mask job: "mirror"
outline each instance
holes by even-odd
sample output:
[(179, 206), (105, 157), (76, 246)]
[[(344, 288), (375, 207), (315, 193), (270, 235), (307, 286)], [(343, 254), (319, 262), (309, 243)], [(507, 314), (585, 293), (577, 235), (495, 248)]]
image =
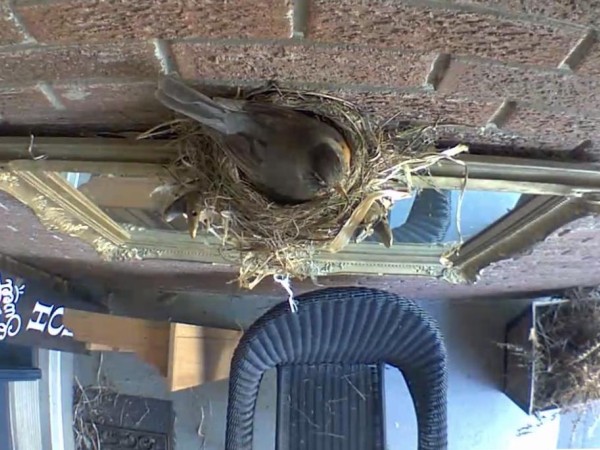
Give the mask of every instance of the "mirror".
[[(426, 188), (419, 191), (411, 198), (397, 202), (390, 213), (389, 220), (394, 238), (394, 246), (406, 244), (431, 245), (448, 245), (467, 240), (475, 236), (507, 214), (530, 197), (516, 192), (502, 192), (475, 190), (459, 190)], [(72, 186), (94, 203), (116, 222), (128, 228), (181, 232), (188, 233), (184, 217), (179, 217), (169, 224), (162, 219), (162, 212), (171, 198), (165, 194), (155, 191), (160, 184), (156, 179), (140, 177), (120, 177), (88, 172), (61, 172), (62, 177)], [(371, 236), (362, 241), (368, 245), (375, 245), (379, 242), (376, 236)], [(458, 224), (458, 217), (460, 217), (460, 230)]]
[[(529, 196), (514, 192), (503, 192), (468, 190), (463, 192), (458, 190), (438, 190), (430, 188), (422, 190), (409, 199), (396, 202), (391, 211), (388, 218), (394, 238), (394, 245), (410, 244), (437, 245), (451, 244), (467, 240), (475, 236), (512, 211), (518, 206), (527, 200)], [(366, 241), (372, 244), (379, 241), (375, 236), (370, 236)]]
[(168, 201), (168, 196), (154, 191), (160, 184), (158, 180), (140, 177), (118, 177), (107, 175), (84, 172), (62, 172), (61, 175), (75, 188), (87, 197), (116, 222), (129, 228), (133, 227), (141, 229), (188, 232), (185, 221), (181, 216), (169, 224), (162, 219), (162, 212)]
[[(414, 186), (422, 190), (411, 198), (397, 202), (388, 216), (395, 236), (393, 248), (387, 249), (372, 237), (358, 244), (352, 243), (339, 253), (317, 252), (314, 261), (315, 267), (324, 274), (381, 274), (441, 277), (453, 282), (475, 281), (481, 269), (492, 263), (523, 251), (567, 223), (598, 212), (600, 185), (600, 169), (597, 165), (499, 156), (462, 155), (460, 165), (453, 161), (441, 161), (422, 173), (414, 175)], [(168, 165), (177, 152), (162, 142), (140, 142), (123, 139), (38, 137), (36, 143), (38, 150), (48, 157), (43, 160), (31, 160), (27, 150), (31, 143), (29, 137), (5, 137), (0, 140), (0, 188), (30, 207), (46, 227), (81, 239), (93, 246), (106, 260), (153, 259), (196, 261), (211, 264), (232, 265), (231, 258), (225, 258), (218, 242), (212, 235), (201, 234), (196, 242), (190, 241), (183, 216), (169, 224), (162, 220), (162, 211), (173, 200), (167, 192), (156, 192), (156, 188), (171, 180)], [(466, 191), (462, 191), (467, 171)], [(460, 217), (460, 234), (456, 223)], [(463, 244), (456, 253), (457, 243)]]

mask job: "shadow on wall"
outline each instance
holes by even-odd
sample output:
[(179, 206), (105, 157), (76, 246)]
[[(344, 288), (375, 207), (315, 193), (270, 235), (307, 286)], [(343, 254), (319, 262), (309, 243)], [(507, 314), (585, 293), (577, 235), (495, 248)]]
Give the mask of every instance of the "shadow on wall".
[[(557, 448), (559, 421), (551, 421), (541, 426), (534, 426), (528, 434), (519, 436), (524, 427), (537, 424), (537, 419), (528, 416), (502, 393), (503, 350), (496, 345), (503, 340), (505, 324), (522, 310), (531, 301), (522, 299), (508, 300), (499, 299), (494, 302), (471, 302), (433, 301), (420, 303), (438, 322), (445, 337), (448, 350), (449, 389), (448, 393), (449, 449), (474, 450), (527, 450), (531, 449), (548, 450)], [(411, 405), (410, 397), (402, 376), (391, 368), (386, 371), (387, 436), (389, 448), (416, 448), (417, 437), (416, 418), (412, 409), (397, 405)]]

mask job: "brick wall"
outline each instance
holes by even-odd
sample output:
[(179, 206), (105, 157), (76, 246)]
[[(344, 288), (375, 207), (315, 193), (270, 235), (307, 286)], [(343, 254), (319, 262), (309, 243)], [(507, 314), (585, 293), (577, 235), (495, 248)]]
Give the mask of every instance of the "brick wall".
[[(71, 0), (0, 0), (0, 134), (52, 128), (58, 130), (146, 128), (164, 119), (170, 114), (153, 99), (156, 75), (160, 70), (177, 68), (185, 77), (209, 88), (255, 85), (274, 78), (287, 85), (314, 88), (344, 96), (382, 120), (396, 114), (399, 121), (442, 122), (440, 136), (452, 140), (461, 139), (506, 153), (540, 151), (562, 154), (575, 148), (600, 149), (600, 44), (596, 27), (600, 25), (600, 1), (490, 0)], [(600, 283), (600, 220), (583, 219), (560, 230), (526, 255), (488, 267), (477, 286), (450, 286), (441, 281), (415, 278), (354, 278), (343, 283), (378, 286), (421, 297), (486, 295)], [(0, 192), (1, 220), (10, 212), (10, 226), (0, 226), (0, 251), (72, 277), (98, 277), (113, 285), (136, 281), (146, 286), (222, 289), (232, 273), (201, 275), (214, 268), (175, 262), (101, 263), (91, 249), (79, 241), (45, 231), (28, 210)]]
[(443, 137), (465, 139), (475, 143), (510, 144), (528, 148), (570, 150), (588, 140), (597, 148), (600, 137), (597, 117), (600, 112), (600, 45), (595, 28), (600, 16), (599, 1), (491, 0), (420, 1), (362, 0), (23, 0), (0, 0), (0, 125), (6, 130), (24, 130), (46, 125), (104, 128), (143, 128), (165, 118), (168, 113), (155, 102), (152, 95), (158, 70), (176, 68), (186, 77), (208, 86), (254, 85), (273, 78), (285, 84), (313, 87), (335, 92), (359, 103), (381, 119), (398, 113), (398, 120), (436, 121), (453, 125), (440, 130)]

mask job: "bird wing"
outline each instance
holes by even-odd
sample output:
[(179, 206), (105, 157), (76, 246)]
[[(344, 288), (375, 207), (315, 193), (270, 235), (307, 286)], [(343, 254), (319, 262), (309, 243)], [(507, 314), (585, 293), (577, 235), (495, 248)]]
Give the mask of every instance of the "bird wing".
[(243, 111), (255, 117), (266, 124), (276, 124), (284, 121), (287, 123), (293, 123), (307, 125), (312, 125), (316, 119), (307, 113), (284, 106), (268, 103), (264, 103), (248, 101), (241, 105), (240, 105)]
[(173, 75), (165, 75), (160, 78), (158, 88), (155, 93), (155, 97), (165, 106), (179, 113), (187, 116), (209, 127), (221, 132), (226, 132), (226, 118), (230, 111), (228, 108), (217, 102), (188, 85), (178, 77)]
[(264, 148), (265, 144), (259, 141), (255, 137), (242, 133), (228, 135), (223, 137), (226, 152), (242, 172), (254, 182), (261, 182), (262, 180), (258, 179), (265, 161), (264, 155), (268, 151)]

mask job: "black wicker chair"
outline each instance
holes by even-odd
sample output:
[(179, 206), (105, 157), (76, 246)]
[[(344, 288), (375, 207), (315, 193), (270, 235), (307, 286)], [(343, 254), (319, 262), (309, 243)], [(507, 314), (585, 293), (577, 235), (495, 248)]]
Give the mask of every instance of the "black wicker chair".
[[(307, 449), (380, 450), (385, 448), (383, 409), (382, 376), (383, 364), (393, 365), (402, 371), (414, 402), (418, 426), (418, 450), (441, 450), (447, 448), (446, 395), (446, 351), (437, 325), (412, 301), (378, 290), (362, 288), (329, 288), (298, 296), (299, 311), (292, 313), (287, 302), (276, 306), (255, 322), (243, 336), (232, 360), (227, 417), (226, 450), (252, 450), (255, 405), (262, 376), (267, 370), (277, 367), (278, 373), (277, 450)], [(338, 399), (348, 399), (354, 391), (356, 400), (347, 400), (344, 410), (340, 410)]]

